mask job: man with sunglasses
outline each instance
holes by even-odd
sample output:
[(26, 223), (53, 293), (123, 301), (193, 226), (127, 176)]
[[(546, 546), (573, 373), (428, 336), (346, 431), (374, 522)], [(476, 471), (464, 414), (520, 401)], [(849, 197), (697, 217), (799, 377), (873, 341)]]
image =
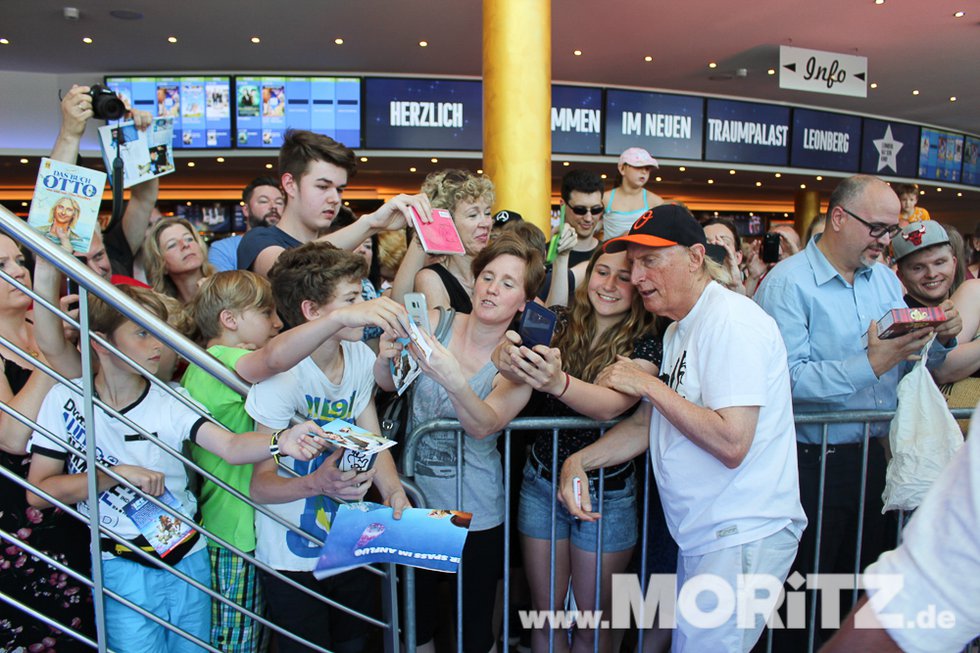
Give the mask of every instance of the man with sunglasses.
[[(935, 331), (937, 338), (929, 351), (928, 366), (932, 369), (944, 363), (962, 323), (950, 303), (950, 320), (939, 329), (921, 329), (890, 339), (879, 339), (876, 321), (890, 309), (906, 307), (899, 281), (889, 267), (876, 261), (899, 231), (900, 200), (886, 183), (872, 176), (859, 175), (843, 180), (830, 196), (825, 233), (808, 243), (801, 256), (793, 256), (777, 264), (763, 281), (754, 299), (776, 320), (787, 349), (795, 414), (819, 411), (894, 410), (897, 404), (897, 385)], [(802, 573), (854, 573), (856, 561), (862, 570), (892, 543), (881, 508), (886, 464), (882, 438), (888, 435), (888, 422), (871, 422), (863, 512), (859, 510), (862, 494), (864, 423), (828, 424), (826, 452), (822, 446), (822, 424), (797, 425), (797, 440), (801, 500), (810, 522), (801, 541), (794, 569)], [(776, 631), (777, 650), (805, 650), (803, 631)], [(856, 560), (859, 520), (863, 519), (861, 550)], [(814, 568), (818, 527), (820, 531), (819, 568)], [(851, 594), (846, 591), (840, 600), (844, 611), (849, 607)], [(822, 467), (825, 471), (823, 498), (820, 493)], [(818, 523), (818, 508), (823, 501), (822, 524)], [(800, 639), (781, 642), (784, 637)]]

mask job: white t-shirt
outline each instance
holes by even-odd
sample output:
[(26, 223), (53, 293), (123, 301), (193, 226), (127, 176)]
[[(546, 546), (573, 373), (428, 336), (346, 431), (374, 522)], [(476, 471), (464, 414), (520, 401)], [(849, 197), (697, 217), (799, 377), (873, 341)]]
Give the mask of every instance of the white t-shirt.
[[(883, 606), (874, 608), (877, 618), (904, 652), (961, 651), (980, 633), (980, 545), (977, 540), (980, 529), (980, 408), (974, 412), (966, 442), (935, 483), (903, 532), (903, 542), (896, 550), (886, 552), (864, 572), (865, 578), (885, 574), (902, 574), (904, 583), (900, 592)], [(929, 627), (929, 613), (942, 624), (948, 622), (949, 616), (937, 616), (945, 612), (952, 613), (953, 627)], [(872, 598), (882, 590), (869, 587), (867, 591)]]
[(651, 411), (650, 438), (652, 462), (668, 525), (683, 555), (700, 555), (760, 539), (788, 527), (800, 538), (807, 521), (799, 497), (796, 445), (786, 350), (775, 322), (752, 301), (711, 281), (687, 316), (669, 326), (665, 332), (662, 373), (669, 375), (668, 385), (691, 403), (714, 410), (742, 406), (760, 406), (759, 420), (751, 447), (739, 467), (731, 469), (686, 437), (656, 410)]
[[(298, 413), (323, 425), (335, 419), (356, 421), (373, 397), (374, 388), (373, 367), (376, 356), (365, 343), (343, 341), (344, 370), (340, 384), (333, 384), (309, 356), (290, 370), (252, 386), (245, 404), (248, 413), (257, 422), (276, 429), (287, 427), (294, 414)], [(262, 513), (256, 512), (256, 558), (276, 569), (292, 571), (313, 571), (319, 554), (319, 546), (288, 529)], [(268, 504), (268, 508), (290, 523), (321, 540), (326, 538), (337, 504), (326, 496), (316, 496), (279, 504)], [(329, 455), (325, 453), (312, 461), (303, 462), (282, 455), (280, 462), (303, 476), (314, 472)], [(288, 479), (294, 477), (280, 469), (278, 475)]]
[[(187, 487), (187, 476), (183, 463), (117, 419), (96, 407), (95, 414), (97, 457), (108, 464), (134, 465), (165, 473), (165, 486), (181, 503), (181, 513), (192, 519), (196, 512), (197, 500)], [(48, 457), (66, 460), (66, 474), (83, 473), (87, 467), (85, 458), (73, 453), (64, 442), (69, 441), (84, 451), (86, 444), (86, 429), (82, 413), (83, 399), (81, 394), (63, 385), (56, 385), (47, 394), (38, 413), (37, 423), (63, 440), (56, 441), (37, 431), (33, 432), (29, 445), (31, 451)], [(208, 420), (152, 384), (148, 384), (143, 394), (132, 404), (119, 411), (124, 416), (175, 449), (180, 450), (185, 440), (194, 439), (199, 428)], [(99, 494), (99, 515), (101, 523), (123, 538), (133, 540), (141, 535), (134, 522), (123, 512), (122, 506), (137, 495), (121, 484)], [(88, 501), (77, 503), (78, 510), (85, 515), (89, 514)], [(189, 553), (205, 547), (205, 538), (200, 538)], [(102, 552), (103, 559), (113, 559), (112, 553)], [(189, 397), (182, 388), (175, 388), (177, 392)], [(75, 383), (81, 384), (81, 379), (74, 379)]]

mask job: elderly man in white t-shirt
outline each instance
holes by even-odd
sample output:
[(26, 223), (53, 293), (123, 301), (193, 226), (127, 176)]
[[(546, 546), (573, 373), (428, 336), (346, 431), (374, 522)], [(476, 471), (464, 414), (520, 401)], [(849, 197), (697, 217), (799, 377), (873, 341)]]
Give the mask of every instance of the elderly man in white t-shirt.
[[(644, 399), (637, 411), (592, 445), (570, 456), (562, 469), (560, 497), (576, 518), (595, 520), (587, 493), (577, 496), (575, 478), (586, 479), (586, 471), (627, 461), (650, 447), (656, 480), (671, 533), (679, 546), (677, 587), (705, 573), (722, 578), (738, 597), (740, 574), (768, 575), (770, 587), (783, 585), (807, 521), (799, 500), (794, 427), (786, 352), (775, 322), (750, 300), (712, 281), (712, 261), (705, 256), (705, 234), (686, 208), (668, 204), (655, 208), (638, 219), (627, 235), (606, 242), (606, 251), (628, 251), (633, 281), (647, 310), (674, 320), (664, 334), (663, 375), (624, 359), (602, 372), (597, 383)], [(740, 621), (735, 609), (723, 624), (710, 623), (680, 601), (677, 607), (677, 627), (673, 636), (672, 651), (749, 651), (761, 635), (763, 617)], [(697, 596), (697, 606), (703, 613), (721, 612), (717, 594), (705, 591)], [(752, 593), (765, 598), (765, 591)]]

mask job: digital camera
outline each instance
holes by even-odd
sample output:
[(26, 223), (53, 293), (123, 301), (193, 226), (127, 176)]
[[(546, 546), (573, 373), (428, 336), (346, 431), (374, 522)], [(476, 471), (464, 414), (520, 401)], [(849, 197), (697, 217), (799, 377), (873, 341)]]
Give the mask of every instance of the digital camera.
[(114, 92), (104, 86), (96, 84), (90, 87), (89, 95), (92, 99), (93, 114), (96, 119), (105, 120), (117, 120), (123, 117), (126, 111), (124, 104)]

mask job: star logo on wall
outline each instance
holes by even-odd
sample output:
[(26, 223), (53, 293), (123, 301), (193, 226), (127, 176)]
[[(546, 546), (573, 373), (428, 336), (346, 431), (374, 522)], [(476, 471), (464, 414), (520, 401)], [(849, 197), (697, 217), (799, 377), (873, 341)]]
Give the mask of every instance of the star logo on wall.
[(873, 140), (873, 144), (877, 148), (879, 155), (877, 171), (880, 171), (885, 168), (891, 168), (892, 171), (897, 174), (897, 156), (904, 144), (894, 139), (890, 125), (887, 125), (884, 136), (880, 139)]

